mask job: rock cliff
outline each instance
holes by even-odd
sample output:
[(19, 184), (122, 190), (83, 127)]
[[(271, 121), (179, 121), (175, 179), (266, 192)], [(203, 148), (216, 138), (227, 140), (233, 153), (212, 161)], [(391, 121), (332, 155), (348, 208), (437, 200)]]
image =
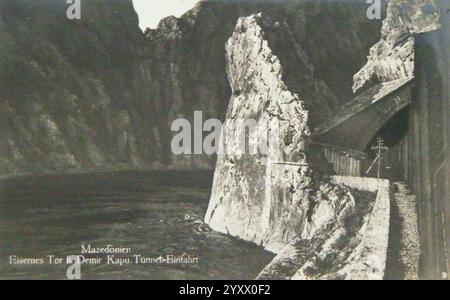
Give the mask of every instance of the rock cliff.
[[(227, 70), (232, 93), (221, 141), (232, 150), (222, 150), (218, 157), (212, 193), (205, 221), (214, 230), (232, 235), (261, 245), (277, 254), (288, 248), (287, 258), (306, 256), (319, 250), (324, 251), (322, 258), (328, 256), (340, 241), (348, 239), (352, 234), (345, 225), (345, 220), (354, 215), (356, 203), (351, 191), (338, 185), (334, 185), (318, 176), (317, 166), (309, 161), (308, 144), (311, 128), (329, 118), (333, 106), (325, 99), (337, 99), (333, 91), (315, 71), (312, 57), (305, 49), (303, 43), (296, 39), (288, 23), (272, 20), (268, 14), (262, 13), (240, 18), (226, 46)], [(436, 28), (436, 15), (433, 11), (413, 14), (411, 6), (394, 1), (389, 4), (387, 17), (383, 24), (381, 41), (371, 49), (372, 56), (367, 64), (355, 77), (355, 90), (362, 87), (375, 76), (383, 82), (408, 78), (414, 75), (414, 34)], [(270, 139), (268, 153), (238, 151), (242, 135), (250, 144), (265, 134)], [(240, 119), (242, 123), (251, 120), (268, 124), (267, 132), (249, 132), (237, 131), (234, 126)], [(307, 264), (299, 271), (298, 278), (309, 278), (307, 269), (311, 267)], [(414, 3), (413, 7), (424, 10), (427, 5)], [(305, 240), (311, 241), (309, 250), (305, 250)], [(348, 253), (354, 248), (340, 245)], [(302, 245), (299, 253), (291, 249), (298, 249), (297, 243)], [(435, 9), (429, 1), (430, 9)]]
[[(0, 2), (0, 102), (2, 106), (0, 128), (0, 173), (58, 171), (112, 168), (148, 168), (171, 167), (179, 169), (213, 168), (215, 157), (203, 155), (175, 156), (170, 149), (170, 142), (173, 135), (169, 128), (173, 120), (181, 117), (192, 121), (194, 110), (203, 111), (203, 118), (224, 118), (231, 94), (231, 90), (225, 69), (225, 43), (231, 35), (239, 17), (262, 11), (277, 21), (289, 25), (293, 37), (302, 47), (304, 54), (308, 56), (315, 78), (322, 79), (308, 88), (317, 95), (304, 105), (313, 105), (319, 109), (310, 109), (311, 122), (318, 122), (333, 113), (336, 107), (351, 97), (352, 76), (365, 61), (365, 53), (378, 38), (381, 22), (368, 20), (365, 16), (366, 4), (361, 1), (255, 1), (215, 0), (203, 1), (180, 18), (171, 17), (164, 19), (156, 30), (147, 30), (144, 35), (138, 28), (138, 19), (130, 0), (116, 0), (82, 1), (81, 20), (67, 20), (66, 15), (67, 4), (63, 1), (37, 0), (5, 0)], [(329, 90), (328, 97), (321, 97), (323, 89)], [(295, 71), (295, 65), (287, 66)]]
[[(278, 252), (295, 239), (311, 239), (317, 237), (326, 228), (332, 231), (343, 228), (344, 220), (353, 213), (355, 201), (350, 191), (321, 180), (314, 176), (314, 167), (309, 163), (307, 151), (307, 140), (310, 134), (308, 106), (311, 110), (319, 109), (313, 99), (318, 97), (317, 90), (311, 86), (321, 86), (319, 97), (330, 97), (331, 93), (324, 82), (314, 77), (313, 69), (308, 56), (295, 41), (288, 26), (279, 22), (274, 22), (262, 13), (239, 19), (235, 30), (227, 44), (227, 68), (232, 94), (222, 138), (222, 147), (228, 147), (219, 152), (211, 199), (205, 220), (214, 230), (229, 234), (259, 244), (272, 251)], [(267, 151), (259, 150), (252, 152), (239, 150), (240, 136), (245, 136), (249, 149), (253, 149), (252, 144), (260, 144), (260, 139), (267, 143)], [(236, 124), (241, 124), (255, 119), (256, 124), (264, 125), (246, 135), (241, 128), (236, 129)], [(287, 52), (275, 51), (271, 49), (291, 49)], [(337, 235), (345, 235), (345, 230), (341, 230)], [(295, 65), (295, 70), (288, 66)]]
[(158, 130), (158, 104), (148, 95), (149, 66), (144, 45), (145, 39), (138, 27), (138, 19), (130, 1), (111, 0), (82, 1), (81, 20), (69, 20), (65, 15), (69, 5), (62, 1), (35, 0), (6, 0), (0, 2), (0, 113), (0, 173), (60, 171), (74, 169), (94, 169), (109, 166), (119, 167), (123, 165), (136, 166), (160, 160), (163, 152)]
[(418, 34), (435, 30), (439, 28), (439, 22), (440, 14), (437, 8), (434, 0), (392, 0), (388, 2), (387, 15), (383, 22), (380, 41), (371, 48), (367, 63), (354, 77), (354, 82), (353, 89), (355, 93), (373, 79), (375, 82), (382, 83), (397, 80), (414, 78), (415, 49), (415, 36)]

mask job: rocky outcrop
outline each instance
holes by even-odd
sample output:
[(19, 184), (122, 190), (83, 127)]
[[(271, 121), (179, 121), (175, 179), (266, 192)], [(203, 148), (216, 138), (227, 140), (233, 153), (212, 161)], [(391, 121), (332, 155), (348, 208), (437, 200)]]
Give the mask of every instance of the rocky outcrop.
[[(230, 85), (227, 79), (225, 44), (233, 32), (238, 18), (262, 11), (274, 20), (288, 24), (294, 39), (304, 46), (303, 50), (309, 57), (315, 76), (323, 80), (307, 88), (316, 92), (316, 96), (310, 99), (318, 109), (309, 109), (312, 116), (311, 121), (319, 123), (331, 115), (340, 102), (350, 98), (353, 75), (364, 62), (365, 58), (364, 54), (377, 39), (381, 23), (368, 20), (365, 16), (366, 5), (353, 1), (328, 2), (292, 1), (281, 1), (261, 0), (255, 1), (213, 0), (202, 1), (193, 9), (180, 18), (169, 17), (163, 20), (156, 30), (146, 30), (149, 47), (154, 58), (152, 62), (152, 79), (150, 92), (153, 98), (164, 104), (164, 110), (160, 117), (164, 119), (164, 124), (171, 124), (174, 119), (181, 117), (193, 122), (195, 111), (202, 111), (204, 119), (211, 118), (224, 119), (231, 95)], [(211, 156), (201, 155), (170, 155), (171, 166), (187, 168), (208, 167), (213, 168), (215, 160)], [(295, 73), (295, 64), (290, 64), (286, 74)], [(328, 97), (323, 97), (322, 90), (329, 90)], [(341, 26), (336, 26), (336, 22), (340, 22)], [(334, 39), (334, 43), (327, 42)]]
[(260, 273), (257, 278), (263, 280), (330, 280), (343, 279), (350, 280), (375, 279), (379, 280), (383, 278), (385, 272), (386, 256), (388, 246), (390, 211), (389, 182), (371, 178), (334, 176), (329, 179), (336, 184), (344, 184), (347, 188), (351, 188), (355, 199), (354, 212), (347, 215), (344, 226), (329, 226), (317, 232), (308, 239), (295, 239), (286, 245), (277, 255)]
[(0, 114), (0, 173), (58, 171), (76, 169), (120, 168), (124, 166), (137, 167), (151, 164), (155, 161), (162, 160), (162, 146), (158, 129), (157, 104), (148, 94), (149, 62), (145, 57), (144, 38), (138, 27), (138, 19), (131, 2), (118, 0), (82, 1), (81, 20), (68, 20), (65, 13), (69, 5), (64, 1), (44, 1), (6, 0), (0, 2), (0, 103), (1, 107)]
[(435, 30), (439, 28), (439, 22), (440, 14), (435, 4), (434, 0), (390, 0), (388, 6), (387, 11), (387, 15), (383, 22), (380, 41), (371, 48), (367, 63), (354, 77), (353, 91), (356, 92), (365, 86), (367, 82), (373, 81), (381, 83), (397, 80), (403, 80), (414, 77), (415, 40), (414, 36), (418, 34)]
[[(377, 39), (381, 23), (368, 20), (365, 16), (366, 4), (352, 1), (277, 1), (263, 0), (253, 1), (215, 0), (203, 1), (180, 18), (170, 17), (162, 21), (158, 29), (141, 33), (131, 0), (115, 0), (83, 1), (80, 20), (68, 20), (66, 16), (67, 4), (63, 1), (29, 0), (6, 0), (0, 2), (0, 102), (2, 106), (0, 128), (0, 173), (137, 168), (152, 168), (171, 167), (177, 169), (213, 168), (216, 157), (203, 155), (173, 155), (170, 146), (170, 141), (175, 134), (170, 131), (171, 122), (179, 117), (193, 121), (194, 111), (202, 111), (204, 119), (213, 118), (224, 119), (231, 95), (231, 90), (226, 74), (224, 45), (232, 33), (239, 17), (262, 11), (276, 20), (289, 25), (293, 37), (308, 57), (315, 78), (323, 79), (308, 87), (316, 96), (305, 102), (313, 123), (329, 117), (340, 103), (350, 98), (353, 73), (365, 62), (364, 54)], [(323, 96), (322, 90), (328, 90), (327, 97)], [(311, 103), (318, 109), (309, 109)], [(293, 64), (287, 67), (296, 70)]]
[[(325, 228), (343, 228), (344, 220), (352, 213), (356, 202), (349, 190), (320, 180), (314, 176), (314, 171), (307, 158), (307, 140), (310, 134), (309, 125), (309, 112), (306, 104), (313, 109), (318, 109), (311, 100), (315, 95), (309, 87), (317, 85), (326, 86), (326, 84), (315, 78), (308, 57), (293, 38), (288, 26), (278, 22), (274, 22), (263, 14), (257, 14), (244, 18), (240, 18), (233, 34), (227, 44), (227, 68), (230, 84), (233, 91), (222, 136), (222, 147), (228, 146), (226, 150), (222, 149), (218, 158), (211, 199), (205, 221), (212, 229), (263, 245), (267, 249), (278, 252), (295, 239), (311, 239), (320, 235)], [(238, 148), (241, 135), (245, 137), (249, 145), (248, 149), (268, 137), (268, 148), (266, 152), (259, 151), (241, 153)], [(234, 124), (240, 124), (254, 119), (256, 124), (268, 125), (251, 132), (248, 136), (237, 130)], [(328, 89), (322, 89), (322, 97), (328, 97)], [(288, 68), (289, 64), (296, 66), (295, 70)], [(284, 52), (279, 49), (290, 49)], [(340, 234), (346, 234), (344, 229)]]

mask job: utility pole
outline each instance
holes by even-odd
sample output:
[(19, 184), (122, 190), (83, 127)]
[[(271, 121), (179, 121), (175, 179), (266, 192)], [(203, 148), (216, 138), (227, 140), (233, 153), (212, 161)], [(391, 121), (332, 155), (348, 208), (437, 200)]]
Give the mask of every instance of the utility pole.
[(377, 141), (377, 145), (371, 148), (372, 150), (377, 152), (377, 155), (375, 159), (369, 169), (367, 170), (366, 175), (370, 172), (376, 162), (378, 162), (377, 179), (379, 180), (381, 177), (381, 170), (382, 164), (381, 166), (383, 152), (387, 151), (390, 149), (388, 147), (384, 146), (384, 142), (382, 138), (378, 136)]

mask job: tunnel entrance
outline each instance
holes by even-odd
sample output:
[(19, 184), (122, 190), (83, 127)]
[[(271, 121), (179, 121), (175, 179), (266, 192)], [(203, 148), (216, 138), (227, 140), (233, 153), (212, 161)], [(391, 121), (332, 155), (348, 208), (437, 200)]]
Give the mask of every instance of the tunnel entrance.
[(366, 176), (373, 177), (377, 177), (378, 165), (378, 161), (374, 162), (377, 158), (379, 152), (378, 147), (379, 143), (378, 139), (381, 138), (383, 146), (387, 148), (387, 150), (383, 147), (381, 159), (381, 178), (384, 178), (392, 180), (397, 180), (402, 177), (400, 170), (396, 170), (389, 160), (389, 151), (399, 145), (405, 138), (409, 130), (409, 105), (395, 115), (385, 124), (380, 129), (368, 145), (365, 151), (368, 156), (368, 163), (366, 171), (365, 169)]

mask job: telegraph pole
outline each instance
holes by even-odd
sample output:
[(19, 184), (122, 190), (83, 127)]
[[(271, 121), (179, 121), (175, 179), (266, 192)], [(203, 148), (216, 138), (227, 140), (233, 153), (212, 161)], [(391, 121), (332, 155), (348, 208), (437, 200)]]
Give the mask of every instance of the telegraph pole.
[(388, 147), (384, 146), (384, 142), (382, 138), (378, 136), (377, 141), (377, 146), (372, 147), (372, 151), (373, 150), (378, 152), (377, 158), (378, 156), (378, 166), (377, 175), (377, 179), (380, 179), (381, 177), (381, 169), (382, 155), (383, 151), (387, 151), (388, 149)]
[(382, 164), (381, 166), (383, 152), (387, 151), (390, 149), (388, 147), (384, 146), (384, 142), (382, 138), (378, 136), (377, 141), (377, 145), (372, 147), (371, 149), (374, 151), (376, 151), (377, 155), (375, 159), (369, 169), (367, 170), (366, 175), (369, 174), (369, 173), (376, 162), (378, 162), (377, 179), (379, 180), (381, 177), (381, 170)]

